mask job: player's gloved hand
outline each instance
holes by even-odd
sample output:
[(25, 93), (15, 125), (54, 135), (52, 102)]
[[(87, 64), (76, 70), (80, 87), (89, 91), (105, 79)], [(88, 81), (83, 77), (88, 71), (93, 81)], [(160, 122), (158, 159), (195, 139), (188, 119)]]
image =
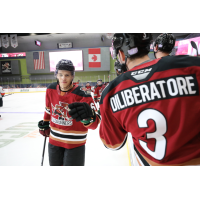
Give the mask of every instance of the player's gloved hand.
[(95, 103), (97, 103), (97, 98), (94, 98)]
[(39, 132), (40, 134), (44, 136), (49, 137), (50, 131), (49, 123), (50, 125), (49, 121), (44, 121), (42, 120), (38, 122)]
[(96, 115), (94, 111), (87, 103), (83, 102), (84, 103), (76, 102), (74, 103), (68, 105), (68, 106), (70, 110), (69, 111), (69, 116), (70, 114), (73, 119), (76, 119), (77, 122), (80, 121), (85, 124), (88, 124), (95, 121), (96, 119)]

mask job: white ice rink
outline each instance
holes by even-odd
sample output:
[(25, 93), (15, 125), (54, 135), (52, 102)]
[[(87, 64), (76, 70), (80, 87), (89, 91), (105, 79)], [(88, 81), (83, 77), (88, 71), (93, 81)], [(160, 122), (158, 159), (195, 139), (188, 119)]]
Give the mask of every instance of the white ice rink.
[[(39, 134), (37, 125), (38, 121), (42, 120), (44, 111), (45, 101), (45, 92), (41, 92), (37, 93), (16, 93), (7, 96), (3, 98), (3, 107), (0, 107), (0, 116), (1, 114), (0, 123), (0, 166), (40, 166), (41, 164), (42, 154), (44, 141), (44, 137)], [(127, 144), (121, 149), (117, 151), (107, 150), (104, 146), (99, 137), (99, 127), (95, 130), (89, 130), (87, 137), (86, 148), (86, 153), (85, 166), (129, 166), (129, 159), (128, 155)], [(48, 155), (48, 139), (47, 139), (45, 151), (44, 161), (43, 166), (49, 166)]]

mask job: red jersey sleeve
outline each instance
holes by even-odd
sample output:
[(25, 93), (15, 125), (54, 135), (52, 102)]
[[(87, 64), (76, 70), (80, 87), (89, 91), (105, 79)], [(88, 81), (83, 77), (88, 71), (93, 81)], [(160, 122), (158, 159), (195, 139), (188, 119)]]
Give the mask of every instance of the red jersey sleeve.
[(97, 86), (94, 90), (94, 100), (97, 100), (98, 92), (98, 88)]
[(50, 101), (48, 93), (49, 93), (48, 88), (46, 91), (45, 106), (44, 118), (42, 119), (45, 121), (50, 121), (50, 108), (51, 104), (50, 106)]
[(126, 142), (128, 133), (123, 129), (122, 125), (118, 122), (118, 121), (112, 114), (112, 112), (107, 112), (110, 108), (105, 105), (110, 105), (105, 102), (103, 103), (105, 104), (100, 104), (101, 116), (101, 121), (99, 133), (100, 133), (100, 137), (103, 143), (108, 149), (117, 150), (118, 150), (123, 147)]

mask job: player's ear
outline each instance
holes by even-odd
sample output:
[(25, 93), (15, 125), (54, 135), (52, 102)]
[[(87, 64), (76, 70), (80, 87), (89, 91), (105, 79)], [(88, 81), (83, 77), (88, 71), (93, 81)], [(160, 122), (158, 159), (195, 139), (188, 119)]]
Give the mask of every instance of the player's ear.
[(157, 43), (154, 47), (154, 52), (158, 51), (158, 46)]
[(119, 56), (121, 60), (121, 62), (125, 62), (125, 56), (123, 51), (119, 50)]

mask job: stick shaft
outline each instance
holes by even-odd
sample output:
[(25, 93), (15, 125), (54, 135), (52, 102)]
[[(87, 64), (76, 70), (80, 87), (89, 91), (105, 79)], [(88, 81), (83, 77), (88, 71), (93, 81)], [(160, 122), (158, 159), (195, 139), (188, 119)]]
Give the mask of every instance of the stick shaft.
[(45, 137), (43, 149), (42, 158), (41, 166), (43, 166), (44, 155), (45, 151), (46, 141), (46, 135)]

